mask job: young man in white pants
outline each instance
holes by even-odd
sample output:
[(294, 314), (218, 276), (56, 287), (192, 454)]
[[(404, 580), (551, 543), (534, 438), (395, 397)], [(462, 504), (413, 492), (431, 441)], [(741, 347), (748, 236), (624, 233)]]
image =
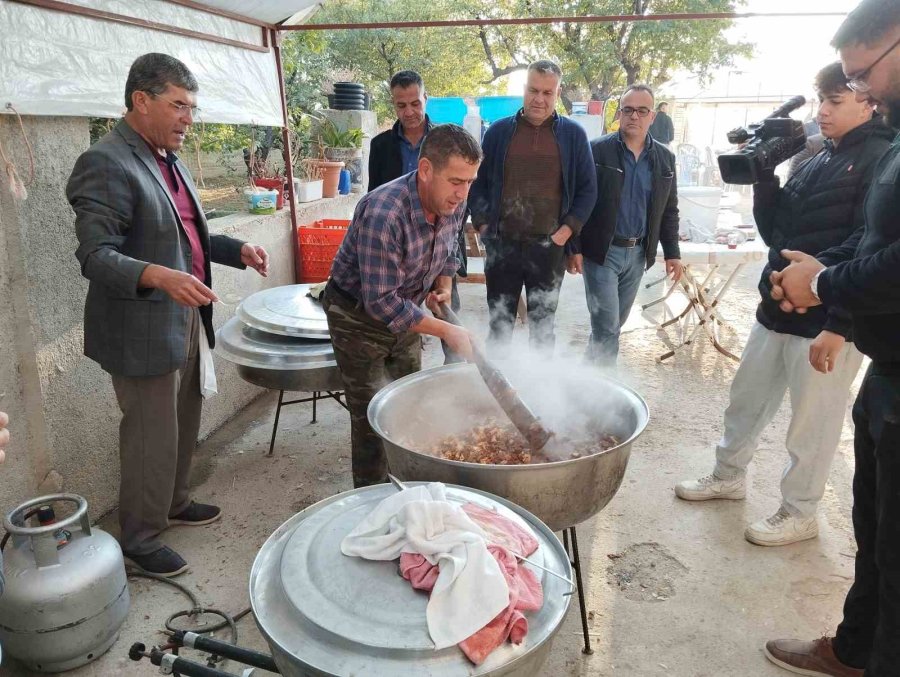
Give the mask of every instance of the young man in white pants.
[(805, 314), (784, 313), (770, 297), (769, 273), (783, 269), (788, 263), (779, 253), (785, 247), (815, 255), (846, 240), (862, 223), (862, 206), (876, 162), (890, 144), (892, 134), (868, 103), (856, 101), (838, 61), (819, 72), (815, 81), (820, 103), (818, 121), (826, 140), (825, 149), (799, 167), (782, 189), (774, 173), (754, 186), (754, 214), (759, 232), (771, 251), (759, 285), (762, 300), (730, 392), (730, 403), (724, 415), (724, 432), (716, 450), (716, 462), (712, 475), (676, 484), (675, 495), (688, 501), (745, 498), (745, 474), (761, 433), (778, 411), (786, 390), (790, 393), (792, 416), (786, 439), (789, 461), (781, 480), (782, 503), (775, 515), (747, 526), (746, 540), (759, 545), (778, 546), (816, 537), (819, 529), (815, 515), (826, 484), (846, 413), (850, 387), (863, 359), (852, 343), (850, 315), (839, 307), (816, 308)]

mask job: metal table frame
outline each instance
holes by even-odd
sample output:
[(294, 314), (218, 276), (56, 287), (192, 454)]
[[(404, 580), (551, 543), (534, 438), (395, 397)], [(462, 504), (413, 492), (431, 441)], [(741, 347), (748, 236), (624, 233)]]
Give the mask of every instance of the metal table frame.
[[(747, 263), (760, 260), (767, 255), (768, 249), (760, 239), (744, 244), (733, 250), (723, 245), (691, 243), (680, 243), (684, 272), (682, 278), (671, 285), (661, 297), (642, 305), (642, 311), (667, 301), (675, 291), (681, 291), (687, 299), (687, 307), (669, 320), (664, 317), (657, 329), (663, 329), (677, 323), (682, 323), (682, 340), (670, 350), (658, 356), (655, 361), (661, 362), (672, 357), (681, 349), (694, 344), (702, 329), (716, 350), (729, 359), (740, 361), (740, 357), (725, 348), (719, 341), (720, 327), (730, 327), (719, 312), (727, 295), (736, 279)], [(644, 286), (648, 288), (664, 282), (667, 278), (663, 277)], [(689, 324), (693, 320), (697, 322), (688, 335)], [(706, 268), (705, 275), (696, 269), (701, 266)]]
[[(682, 290), (689, 303), (681, 313), (657, 325), (661, 329), (682, 321), (685, 332), (692, 313), (696, 316), (696, 324), (691, 333), (672, 349), (656, 358), (657, 362), (661, 362), (675, 355), (677, 351), (693, 343), (702, 329), (718, 352), (735, 361), (740, 361), (740, 357), (725, 348), (719, 341), (719, 330), (721, 326), (729, 326), (718, 313), (718, 308), (737, 276), (746, 264), (742, 261), (734, 266), (727, 278), (716, 286), (711, 286), (721, 264), (710, 265), (709, 270), (702, 280), (695, 276), (690, 264), (685, 266), (681, 280), (671, 285), (665, 295), (641, 306), (643, 310), (666, 301), (676, 289)], [(666, 277), (660, 280), (647, 284), (647, 288), (664, 281)]]
[(270, 442), (266, 456), (269, 457), (273, 455), (274, 445), (279, 423), (281, 410), (285, 406), (301, 403), (313, 402), (311, 423), (317, 423), (317, 404), (319, 400), (324, 400), (331, 398), (338, 402), (345, 409), (349, 411), (348, 405), (342, 400), (343, 392), (323, 391), (313, 391), (312, 396), (299, 399), (284, 401), (284, 390), (280, 390)]

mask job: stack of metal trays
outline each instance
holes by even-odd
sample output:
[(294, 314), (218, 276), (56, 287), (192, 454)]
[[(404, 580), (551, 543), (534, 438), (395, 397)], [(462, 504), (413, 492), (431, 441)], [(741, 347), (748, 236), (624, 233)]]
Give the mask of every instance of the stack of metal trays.
[(234, 316), (216, 333), (216, 354), (235, 364), (241, 377), (253, 384), (270, 389), (302, 392), (337, 391), (343, 388), (340, 373), (335, 360), (324, 310), (319, 303), (307, 295), (312, 285), (296, 284), (262, 290), (245, 299), (238, 308)]

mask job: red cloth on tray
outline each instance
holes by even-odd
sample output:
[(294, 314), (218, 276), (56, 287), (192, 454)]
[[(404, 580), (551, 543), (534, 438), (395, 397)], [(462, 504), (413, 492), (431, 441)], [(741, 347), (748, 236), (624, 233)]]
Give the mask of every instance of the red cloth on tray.
[[(509, 606), (480, 630), (459, 644), (466, 656), (477, 665), (482, 663), (490, 653), (508, 639), (515, 644), (521, 643), (528, 632), (528, 622), (522, 612), (539, 610), (543, 603), (543, 593), (539, 579), (531, 570), (519, 564), (516, 555), (528, 556), (537, 549), (538, 543), (534, 536), (514, 522), (492, 511), (473, 504), (464, 504), (463, 509), (487, 534), (489, 543), (488, 550), (498, 563), (509, 587)], [(420, 554), (402, 553), (400, 559), (400, 572), (416, 590), (431, 591), (437, 579), (439, 571), (437, 566), (431, 564)]]

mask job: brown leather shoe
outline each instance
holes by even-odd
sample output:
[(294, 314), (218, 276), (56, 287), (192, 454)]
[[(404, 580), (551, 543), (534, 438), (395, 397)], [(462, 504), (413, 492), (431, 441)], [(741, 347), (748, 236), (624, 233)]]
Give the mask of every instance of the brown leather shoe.
[(842, 663), (834, 654), (831, 637), (823, 637), (813, 641), (806, 641), (790, 639), (768, 641), (765, 646), (765, 655), (771, 662), (793, 673), (815, 677), (862, 677), (865, 670), (850, 667)]

